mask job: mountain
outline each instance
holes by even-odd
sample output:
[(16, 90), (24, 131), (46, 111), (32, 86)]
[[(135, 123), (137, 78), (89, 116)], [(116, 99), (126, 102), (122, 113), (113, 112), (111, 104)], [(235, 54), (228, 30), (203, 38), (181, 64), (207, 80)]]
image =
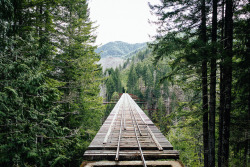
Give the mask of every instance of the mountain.
[(101, 57), (101, 58), (112, 57), (120, 57), (125, 56), (131, 53), (141, 49), (145, 47), (146, 47), (147, 44), (146, 43), (142, 43), (130, 44), (125, 42), (119, 41), (115, 41), (117, 42), (110, 42), (96, 49), (96, 53), (100, 53)]
[(99, 62), (98, 63), (102, 65), (103, 72), (104, 71), (108, 68), (112, 68), (114, 69), (119, 67), (120, 64), (122, 66), (125, 61), (125, 60), (119, 57), (104, 57), (106, 58), (101, 58)]

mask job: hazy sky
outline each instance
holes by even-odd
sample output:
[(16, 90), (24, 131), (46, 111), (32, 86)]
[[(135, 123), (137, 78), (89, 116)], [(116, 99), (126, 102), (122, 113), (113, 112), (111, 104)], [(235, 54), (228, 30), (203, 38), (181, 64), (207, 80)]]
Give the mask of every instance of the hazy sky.
[(149, 24), (148, 19), (152, 20), (153, 16), (150, 14), (150, 10), (148, 6), (148, 1), (152, 2), (156, 0), (89, 0), (90, 16), (91, 20), (98, 22), (95, 24), (99, 26), (96, 32), (97, 34), (97, 40), (96, 42), (98, 45), (113, 41), (122, 41), (130, 43), (137, 43), (150, 41), (149, 35), (155, 35), (155, 26)]

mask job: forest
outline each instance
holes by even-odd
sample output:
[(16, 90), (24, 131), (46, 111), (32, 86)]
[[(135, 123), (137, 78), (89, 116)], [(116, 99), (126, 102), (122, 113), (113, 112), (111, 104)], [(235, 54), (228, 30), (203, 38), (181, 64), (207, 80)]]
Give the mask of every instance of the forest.
[(31, 1), (21, 0), (0, 0), (0, 77), (1, 78), (0, 87), (0, 166), (80, 166), (82, 159), (82, 155), (102, 123), (101, 120), (104, 109), (102, 105), (102, 99), (99, 95), (99, 86), (102, 81), (102, 68), (94, 62), (99, 60), (100, 56), (93, 51), (97, 48), (92, 45), (95, 38), (92, 34), (94, 28), (89, 18), (88, 6), (86, 0), (62, 0), (54, 1), (46, 0), (42, 1), (38, 0)]
[(103, 101), (117, 101), (120, 93), (125, 92), (132, 94), (145, 103), (139, 105), (166, 137), (176, 150), (180, 150), (180, 159), (185, 166), (223, 167), (234, 166), (246, 167), (249, 165), (250, 113), (250, 12), (249, 0), (161, 0), (158, 5), (149, 4), (152, 12), (160, 19), (151, 23), (158, 26), (158, 33), (154, 41), (147, 44), (147, 46), (133, 53), (129, 52), (130, 45), (126, 45), (121, 42), (114, 49), (119, 56), (121, 51), (120, 47), (126, 50), (126, 61), (116, 69), (110, 68), (103, 71), (101, 65), (97, 63), (101, 58), (100, 53), (96, 52), (98, 48), (94, 44), (96, 37), (94, 33), (96, 29), (89, 17), (88, 0), (59, 0), (55, 1), (45, 0), (0, 0), (0, 7), (0, 166), (80, 166), (83, 160), (82, 155), (109, 114), (115, 104), (103, 105)]
[(116, 69), (110, 69), (106, 70), (106, 85), (107, 99), (111, 100), (116, 98), (118, 92), (125, 91), (135, 95), (141, 100), (146, 102), (146, 105), (141, 106), (148, 115), (173, 145), (175, 149), (180, 150), (180, 159), (187, 166), (221, 167), (230, 166), (243, 166), (245, 167), (249, 165), (249, 131), (250, 109), (250, 57), (249, 53), (250, 42), (249, 1), (216, 0), (210, 1), (203, 0), (185, 1), (172, 0), (174, 1), (162, 0), (160, 5), (150, 5), (151, 9), (160, 19), (152, 24), (158, 25), (158, 33), (154, 42), (148, 43), (148, 48), (141, 51), (134, 56), (129, 58), (123, 65)]

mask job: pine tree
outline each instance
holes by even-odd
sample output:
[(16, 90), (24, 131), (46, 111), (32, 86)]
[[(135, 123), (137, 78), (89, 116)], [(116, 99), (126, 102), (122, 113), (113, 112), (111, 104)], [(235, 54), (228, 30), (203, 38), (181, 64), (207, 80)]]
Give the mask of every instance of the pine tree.
[[(56, 110), (58, 106), (53, 103), (60, 98), (60, 92), (56, 89), (57, 83), (52, 80), (49, 81), (43, 68), (43, 63), (40, 58), (47, 59), (48, 55), (44, 55), (44, 50), (48, 49), (46, 45), (39, 46), (39, 37), (35, 28), (39, 26), (34, 21), (45, 16), (45, 14), (38, 13), (36, 9), (36, 0), (34, 4), (24, 1), (7, 1), (3, 3), (4, 10), (3, 8), (0, 20), (6, 26), (1, 29), (3, 47), (0, 52), (1, 59), (1, 63), (0, 67), (1, 71), (1, 79), (2, 79), (0, 92), (1, 124), (4, 128), (1, 131), (1, 155), (0, 165), (21, 166), (26, 164), (42, 166), (43, 162), (42, 153), (48, 154), (48, 150), (43, 148), (42, 134), (46, 136), (55, 135), (61, 128), (57, 126), (58, 122)], [(49, 145), (47, 149), (51, 148)]]
[(135, 94), (138, 90), (139, 89), (138, 82), (138, 78), (137, 74), (135, 70), (134, 64), (132, 64), (130, 68), (130, 70), (128, 76), (127, 86), (128, 90), (127, 89), (128, 93)]
[(209, 115), (209, 165), (207, 165), (211, 167), (215, 166), (215, 123), (216, 103), (216, 66), (217, 66), (216, 62), (217, 48), (216, 50), (217, 34), (217, 5), (218, 1), (217, 0), (213, 0), (213, 7), (212, 26), (212, 49), (211, 53), (214, 54), (210, 57), (212, 57), (210, 60), (210, 67), (211, 71), (210, 76), (210, 96)]
[(93, 137), (99, 126), (102, 114), (101, 99), (98, 95), (101, 73), (101, 67), (95, 63), (101, 58), (94, 52), (95, 48), (91, 43), (96, 39), (92, 34), (93, 29), (91, 23), (88, 18), (87, 2), (83, 0), (69, 2), (61, 0), (56, 2), (46, 1), (14, 1), (1, 1), (0, 22), (1, 22), (0, 29), (1, 46), (0, 55), (1, 82), (0, 93), (0, 105), (1, 111), (0, 124), (3, 128), (0, 131), (1, 139), (0, 164), (10, 166), (48, 166), (67, 165), (67, 163), (78, 166), (81, 162), (81, 156), (85, 149), (89, 140)]

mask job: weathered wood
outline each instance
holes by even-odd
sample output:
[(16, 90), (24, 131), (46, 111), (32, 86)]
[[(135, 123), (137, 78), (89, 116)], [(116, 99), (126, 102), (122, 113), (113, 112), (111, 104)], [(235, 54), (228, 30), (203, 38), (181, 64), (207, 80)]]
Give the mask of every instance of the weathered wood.
[[(146, 123), (140, 112), (137, 113), (139, 114), (139, 115), (142, 120), (142, 121), (146, 126), (151, 136), (158, 148), (158, 149), (162, 151), (164, 149), (162, 147), (156, 138), (154, 134)], [(138, 107), (135, 108), (138, 109)], [(139, 110), (140, 111), (140, 107)]]
[[(115, 120), (118, 112), (117, 113), (116, 109), (119, 109), (121, 102), (122, 101), (118, 101), (118, 102), (114, 108), (112, 112), (115, 112), (115, 114), (113, 118), (109, 128), (108, 131), (108, 132), (105, 137), (103, 143), (106, 144), (107, 142), (107, 140), (111, 132), (111, 130), (113, 126)], [(112, 114), (111, 116), (113, 116)]]
[[(146, 154), (175, 154), (175, 155), (179, 154), (179, 152), (175, 150), (165, 150), (161, 151), (157, 150), (144, 150), (143, 153)], [(93, 154), (114, 154), (117, 152), (114, 150), (88, 150), (84, 153), (86, 154), (90, 154), (88, 155)], [(121, 149), (120, 154), (138, 154), (140, 153), (139, 150), (122, 150)]]
[[(150, 160), (167, 159), (179, 159), (179, 154), (155, 153), (156, 154), (149, 153), (145, 153), (143, 154), (145, 159)], [(87, 160), (91, 160), (93, 161), (106, 159), (104, 160), (114, 160), (115, 158), (115, 152), (114, 154), (110, 154), (104, 153), (105, 154), (100, 153), (98, 154), (88, 154), (84, 155), (84, 159)], [(140, 153), (134, 153), (132, 154), (128, 152), (129, 153), (120, 153), (119, 157), (119, 161), (124, 160), (141, 160), (141, 156)]]
[(127, 94), (123, 94), (106, 120), (89, 146), (84, 154), (84, 159), (87, 160), (140, 160), (150, 160), (165, 159), (169, 158), (174, 159), (178, 159), (179, 155), (178, 151), (173, 150), (173, 147), (170, 143), (160, 131), (140, 108)]
[[(140, 152), (140, 156), (143, 163), (143, 166), (146, 167), (147, 167), (144, 157), (141, 147), (140, 143), (138, 139), (137, 133), (134, 122), (135, 118), (134, 117), (132, 109), (130, 112), (132, 121), (134, 126), (134, 131), (136, 136), (138, 147)], [(139, 131), (138, 123), (137, 126), (137, 127)]]
[[(83, 162), (81, 166), (82, 167), (104, 167), (102, 166), (109, 167), (119, 166), (126, 167), (140, 167), (142, 166), (142, 162), (140, 161), (118, 161), (120, 162), (112, 161), (100, 161), (96, 162)], [(183, 167), (183, 166), (180, 162), (176, 161), (147, 161), (148, 166), (157, 167), (157, 166), (164, 167)]]

